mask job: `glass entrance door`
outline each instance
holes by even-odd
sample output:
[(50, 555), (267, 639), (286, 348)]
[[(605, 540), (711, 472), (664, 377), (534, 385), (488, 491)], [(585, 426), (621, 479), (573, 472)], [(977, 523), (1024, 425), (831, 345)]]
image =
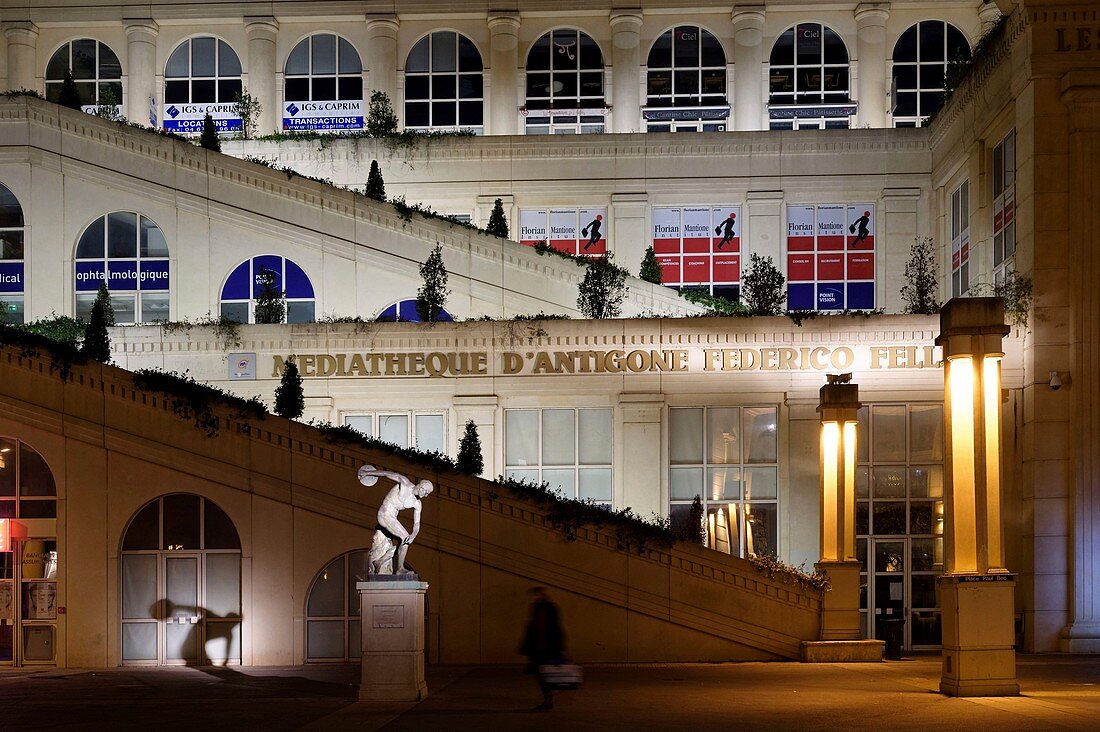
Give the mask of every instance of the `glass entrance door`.
[(200, 582), (200, 554), (162, 554), (165, 592), (163, 627), (163, 664), (197, 664), (200, 660), (200, 651), (204, 645), (201, 636), (203, 627), (199, 594)]

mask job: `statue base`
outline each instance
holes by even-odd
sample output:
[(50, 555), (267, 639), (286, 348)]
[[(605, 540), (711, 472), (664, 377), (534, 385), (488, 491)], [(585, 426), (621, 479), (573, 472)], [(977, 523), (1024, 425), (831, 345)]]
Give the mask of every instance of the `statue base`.
[[(358, 700), (368, 702), (415, 702), (427, 698), (424, 663), (426, 590), (429, 584), (419, 581), (414, 572), (401, 575), (375, 575), (365, 582), (357, 582), (356, 587), (360, 596), (361, 618), (361, 682)], [(409, 574), (415, 579), (398, 579)]]

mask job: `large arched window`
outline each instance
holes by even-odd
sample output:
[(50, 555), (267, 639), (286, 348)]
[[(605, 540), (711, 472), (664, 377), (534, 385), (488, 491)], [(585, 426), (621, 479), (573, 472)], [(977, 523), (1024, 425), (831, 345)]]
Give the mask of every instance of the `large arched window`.
[(241, 656), (241, 541), (230, 516), (210, 500), (194, 494), (171, 494), (155, 499), (133, 515), (122, 540), (120, 577), (121, 591), (122, 656), (124, 664), (214, 664), (239, 663)]
[(893, 50), (893, 97), (892, 101), (894, 126), (899, 127), (919, 126), (940, 109), (944, 101), (947, 71), (950, 64), (967, 63), (971, 57), (970, 45), (963, 33), (951, 24), (938, 20), (929, 20), (910, 26), (900, 37)]
[(122, 100), (121, 65), (117, 56), (109, 46), (94, 39), (84, 38), (71, 41), (58, 48), (51, 58), (46, 68), (46, 97), (55, 103), (59, 101), (66, 71), (71, 71), (82, 105), (112, 104), (121, 106)]
[(0, 322), (19, 323), (24, 322), (24, 294), (26, 287), (24, 255), (24, 218), (21, 206), (12, 192), (4, 185), (0, 183)]
[[(289, 259), (276, 255), (260, 255), (243, 262), (230, 273), (223, 286), (220, 301), (220, 310), (222, 317), (242, 323), (256, 323), (256, 304), (267, 285), (286, 299), (284, 323), (304, 323), (313, 322), (315, 318), (315, 295), (311, 281), (302, 268)], [(269, 279), (271, 284), (265, 285), (265, 279)]]
[[(388, 306), (379, 313), (376, 320), (383, 322), (422, 322), (417, 310), (417, 299), (405, 299)], [(447, 322), (453, 322), (453, 317), (445, 310), (441, 310), (436, 321)]]
[(241, 129), (241, 120), (233, 109), (236, 100), (242, 91), (242, 67), (236, 52), (225, 42), (211, 36), (198, 36), (186, 40), (173, 51), (166, 65), (163, 122), (164, 129), (187, 133), (200, 133), (205, 115), (210, 113), (220, 133)]
[(100, 283), (107, 282), (117, 325), (169, 320), (169, 250), (165, 236), (157, 224), (147, 217), (133, 212), (117, 211), (97, 219), (84, 230), (77, 244), (75, 262), (76, 317), (88, 320)]
[(478, 49), (470, 39), (453, 31), (437, 31), (423, 38), (414, 45), (406, 59), (405, 70), (405, 125), (408, 130), (440, 130), (471, 129), (478, 133), (483, 132), (483, 63)]
[(330, 33), (318, 33), (305, 38), (294, 47), (285, 64), (284, 77), (283, 130), (328, 130), (361, 129), (364, 122), (362, 65), (359, 54), (348, 40)]
[(56, 486), (51, 470), (40, 454), (28, 445), (15, 438), (0, 436), (0, 518), (19, 518), (32, 519), (56, 517)]
[(729, 111), (726, 96), (726, 62), (724, 52), (718, 39), (707, 30), (694, 26), (679, 26), (660, 35), (651, 48), (647, 63), (647, 107), (643, 112), (649, 131), (724, 131)]
[(607, 109), (604, 97), (604, 67), (602, 53), (594, 40), (585, 33), (572, 29), (556, 29), (542, 36), (533, 45), (528, 54), (526, 66), (525, 130), (527, 134), (566, 133), (603, 133)]
[(828, 27), (815, 23), (802, 23), (781, 33), (772, 48), (770, 62), (770, 83), (769, 112), (772, 129), (827, 128), (847, 128), (855, 108), (850, 99), (849, 57), (845, 44), (839, 35)]
[(356, 583), (367, 580), (369, 550), (361, 549), (344, 554), (329, 562), (316, 577), (310, 587), (306, 605), (306, 662), (339, 662), (355, 660), (361, 657), (360, 603)]

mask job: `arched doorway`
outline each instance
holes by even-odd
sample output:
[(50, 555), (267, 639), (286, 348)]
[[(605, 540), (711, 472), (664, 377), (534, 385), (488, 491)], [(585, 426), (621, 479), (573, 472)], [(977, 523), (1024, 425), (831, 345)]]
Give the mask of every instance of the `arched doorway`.
[(122, 544), (120, 574), (121, 592), (122, 660), (124, 665), (164, 665), (235, 664), (240, 662), (241, 588), (241, 546), (239, 536), (229, 516), (213, 502), (195, 494), (169, 494), (153, 500), (135, 514), (125, 531)]

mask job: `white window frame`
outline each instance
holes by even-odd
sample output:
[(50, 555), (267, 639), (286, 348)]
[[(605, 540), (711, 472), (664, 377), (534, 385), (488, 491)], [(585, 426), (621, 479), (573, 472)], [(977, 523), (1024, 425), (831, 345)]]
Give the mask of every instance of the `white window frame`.
[(364, 430), (349, 424), (349, 418), (360, 419), (366, 418), (370, 420), (371, 430), (367, 436), (379, 440), (379, 418), (397, 416), (406, 417), (406, 444), (397, 446), (422, 450), (416, 443), (416, 425), (417, 417), (432, 416), (437, 416), (441, 419), (442, 427), (442, 448), (440, 452), (444, 454), (450, 454), (448, 435), (448, 422), (446, 410), (391, 410), (382, 409), (367, 411), (349, 411), (342, 413), (341, 420), (343, 424), (351, 426), (361, 432)]
[[(474, 41), (462, 33), (444, 29), (429, 33), (415, 43), (406, 57), (404, 74), (406, 94), (405, 99), (405, 120), (409, 119), (409, 104), (428, 104), (429, 125), (406, 125), (406, 129), (418, 131), (447, 131), (470, 130), (479, 135), (484, 133), (485, 103), (485, 95), (484, 60)], [(435, 37), (443, 32), (455, 36), (454, 53), (454, 71), (434, 71)], [(461, 55), (459, 51), (460, 44), (464, 41), (470, 44), (478, 54), (480, 68), (476, 71), (462, 71), (460, 65)], [(428, 49), (428, 71), (409, 71), (408, 61), (417, 45), (427, 41)], [(453, 97), (436, 98), (434, 91), (434, 78), (455, 77), (455, 92)], [(435, 124), (434, 111), (436, 104), (452, 104), (455, 110), (455, 124), (449, 125)], [(481, 124), (462, 124), (462, 105), (476, 103), (481, 107)], [(408, 81), (414, 78), (426, 78), (428, 85), (428, 97), (409, 98)], [(475, 77), (481, 92), (475, 97), (461, 97), (462, 80)]]
[(0, 236), (7, 234), (18, 234), (22, 240), (22, 255), (18, 258), (0, 259), (0, 263), (21, 263), (23, 267), (23, 290), (16, 292), (0, 292), (0, 305), (5, 308), (16, 307), (20, 314), (18, 318), (13, 318), (6, 312), (0, 315), (0, 323), (8, 319), (14, 320), (21, 324), (25, 319), (25, 296), (28, 284), (27, 269), (27, 261), (26, 220), (21, 204), (13, 191), (1, 182), (0, 189), (7, 191), (18, 208), (20, 217), (24, 225), (0, 228)]
[[(521, 121), (525, 134), (596, 134), (605, 132), (608, 109), (607, 96), (606, 59), (598, 42), (590, 35), (579, 29), (566, 27), (552, 29), (541, 35), (529, 49), (525, 63), (523, 79), (524, 89), (524, 106), (521, 112)], [(554, 89), (554, 77), (563, 74), (576, 74), (577, 97), (567, 96), (567, 100), (576, 100), (577, 107), (556, 107), (557, 99)], [(531, 52), (540, 41), (548, 36), (550, 44), (550, 68), (531, 71), (528, 67)], [(531, 73), (550, 75), (550, 96), (529, 97), (528, 92), (528, 78)], [(599, 67), (582, 67), (580, 49), (582, 35), (592, 41), (600, 55)], [(583, 94), (582, 76), (599, 72), (601, 81), (601, 92), (599, 96)], [(558, 70), (555, 66), (555, 60), (559, 54), (568, 58), (570, 45), (574, 45), (577, 58), (575, 67)], [(528, 103), (532, 100), (549, 103), (549, 109), (530, 109)], [(571, 34), (575, 40), (574, 44), (557, 44), (556, 37)], [(602, 117), (599, 122), (595, 121), (596, 116)]]
[[(112, 261), (133, 261), (140, 272), (142, 260), (168, 261), (169, 265), (169, 286), (163, 289), (153, 290), (142, 289), (137, 285), (134, 290), (111, 290), (109, 280), (105, 279), (108, 284), (111, 302), (117, 314), (123, 309), (116, 305), (125, 299), (134, 298), (134, 321), (117, 320), (118, 325), (132, 325), (170, 320), (170, 311), (164, 313), (164, 317), (150, 320), (144, 312), (143, 295), (161, 296), (168, 301), (169, 310), (171, 306), (171, 248), (163, 231), (152, 218), (135, 211), (119, 210), (110, 212), (90, 222), (81, 233), (74, 250), (73, 272), (74, 314), (80, 315), (82, 302), (89, 307), (97, 295), (96, 291), (77, 291), (75, 285), (75, 276), (77, 264), (93, 262), (102, 264), (105, 278)], [(133, 214), (135, 218), (135, 230), (136, 236), (134, 257), (110, 257), (110, 217), (115, 214)], [(165, 241), (166, 253), (162, 256), (143, 256), (141, 252), (142, 220), (149, 222), (159, 232)], [(103, 221), (103, 257), (79, 257), (80, 244), (88, 230), (99, 221)]]
[(970, 191), (969, 180), (965, 179), (951, 192), (950, 211), (950, 223), (951, 245), (949, 253), (949, 270), (951, 274), (951, 289), (952, 297), (958, 297), (968, 294), (970, 287), (970, 234), (969, 230), (970, 214)]
[[(1015, 254), (1017, 241), (1015, 212), (1016, 198), (1016, 131), (1012, 128), (991, 152), (992, 164), (992, 241), (993, 255), (992, 259), (994, 280), (995, 284), (1002, 284), (1015, 268)], [(998, 225), (998, 216), (1002, 219)]]
[[(660, 132), (725, 131), (728, 121), (728, 100), (726, 89), (728, 81), (725, 49), (717, 36), (701, 26), (686, 24), (673, 27), (658, 35), (647, 54), (645, 71), (646, 93), (646, 107), (677, 109), (708, 108), (724, 105), (727, 109), (727, 116), (719, 119), (678, 120), (653, 120), (645, 122), (647, 131)], [(677, 66), (676, 59), (677, 29), (692, 28), (697, 32), (696, 43), (699, 51), (697, 64), (690, 66)], [(648, 66), (655, 44), (667, 34), (671, 34), (670, 66)], [(702, 65), (702, 46), (705, 33), (714, 41), (723, 55), (723, 63), (719, 65)], [(709, 72), (720, 72), (722, 81), (722, 100), (719, 104), (714, 100), (707, 101), (705, 97), (715, 97), (720, 95), (706, 93), (703, 88), (703, 76)], [(654, 95), (650, 93), (649, 80), (651, 72), (668, 72), (670, 79), (669, 94)], [(697, 94), (677, 94), (677, 72), (696, 72)], [(693, 104), (677, 104), (678, 100), (694, 100)]]
[[(851, 101), (852, 73), (852, 58), (843, 37), (829, 26), (819, 22), (810, 21), (798, 23), (784, 30), (776, 39), (769, 51), (768, 62), (768, 108), (790, 110), (791, 116), (771, 116), (770, 129), (845, 129), (850, 126), (851, 116), (840, 113), (836, 116), (827, 116), (821, 109), (835, 107), (839, 113), (845, 108), (854, 106)], [(816, 26), (821, 34), (819, 60), (814, 63), (800, 62), (798, 56), (798, 30), (806, 26)], [(779, 42), (787, 32), (793, 32), (792, 64), (771, 64), (771, 55)], [(826, 34), (831, 34), (839, 40), (847, 58), (844, 63), (826, 62)], [(792, 76), (792, 92), (772, 92), (771, 87), (771, 76), (775, 71), (786, 72)], [(847, 84), (843, 89), (825, 90), (825, 79), (828, 72), (842, 69), (846, 72)], [(819, 85), (813, 89), (799, 89), (799, 71), (807, 69), (817, 70)], [(799, 101), (799, 94), (821, 95), (819, 101)], [(776, 101), (776, 95), (790, 96), (790, 100)], [(808, 114), (798, 114), (803, 107)]]
[[(971, 52), (969, 42), (960, 30), (946, 21), (933, 19), (920, 21), (907, 28), (895, 45), (895, 50), (891, 57), (892, 61), (892, 90), (891, 109), (898, 108), (898, 94), (916, 94), (916, 114), (893, 116), (894, 127), (923, 126), (932, 114), (936, 113), (942, 106), (943, 95), (946, 90), (946, 76), (948, 63), (954, 60), (949, 56), (950, 36), (952, 30), (967, 43), (968, 59)], [(921, 26), (933, 23), (940, 24), (943, 28), (943, 44), (942, 53), (931, 59), (921, 56)], [(915, 30), (915, 44), (916, 58), (899, 60), (897, 56), (897, 46), (900, 41), (911, 30)], [(922, 86), (921, 68), (941, 66), (943, 70), (944, 85), (936, 86)], [(909, 67), (915, 68), (916, 87), (898, 87), (898, 70)], [(921, 101), (924, 94), (936, 94), (938, 101), (933, 109), (925, 109)]]
[[(610, 508), (614, 507), (614, 438), (614, 410), (610, 407), (524, 407), (505, 409), (505, 433), (504, 460), (507, 461), (507, 422), (509, 413), (518, 412), (534, 412), (538, 414), (536, 442), (539, 457), (536, 464), (521, 465), (505, 464), (505, 477), (524, 478), (517, 472), (537, 471), (536, 483), (544, 482), (544, 471), (573, 470), (573, 479), (574, 491), (573, 495), (565, 495), (566, 498), (579, 499), (580, 483), (580, 471), (587, 469), (606, 469), (610, 471), (610, 477), (612, 496), (610, 501), (594, 501), (594, 504)], [(543, 457), (543, 430), (544, 414), (548, 411), (572, 411), (574, 430), (574, 460), (572, 465), (545, 465)], [(580, 411), (607, 411), (611, 418), (611, 433), (609, 437), (611, 448), (611, 463), (580, 463)]]
[[(243, 80), (244, 66), (238, 53), (228, 42), (217, 36), (206, 34), (199, 34), (182, 40), (172, 50), (165, 62), (164, 71), (164, 105), (179, 104), (230, 104), (236, 102), (235, 98), (222, 99), (221, 82), (232, 81), (239, 81), (243, 92)], [(214, 43), (213, 75), (195, 75), (193, 64), (193, 41), (206, 38), (212, 39)], [(193, 84), (197, 81), (214, 81), (215, 97), (214, 102), (198, 102), (194, 101)], [(186, 45), (188, 70), (185, 76), (169, 76), (168, 67), (174, 55)], [(221, 75), (221, 56), (224, 51), (223, 47), (233, 53), (241, 72), (237, 74)], [(168, 83), (186, 81), (188, 85), (188, 97), (186, 101), (168, 100)]]
[[(58, 47), (51, 56), (44, 73), (47, 98), (51, 98), (51, 89), (56, 88), (59, 92), (65, 78), (50, 78), (49, 70), (57, 56), (64, 52), (67, 57), (67, 68), (71, 72), (73, 68), (73, 44), (83, 41), (93, 41), (96, 45), (94, 64), (95, 72), (92, 78), (73, 78), (78, 87), (83, 84), (94, 84), (95, 93), (93, 98), (88, 106), (95, 106), (99, 104), (103, 85), (112, 85), (117, 87), (118, 91), (115, 106), (121, 111), (123, 104), (123, 96), (125, 92), (122, 82), (122, 65), (117, 53), (107, 44), (97, 39), (89, 37), (73, 38)], [(118, 76), (103, 76), (102, 62), (104, 49), (112, 55), (118, 65), (119, 71)]]
[[(283, 97), (285, 101), (363, 101), (363, 74), (361, 58), (357, 50), (349, 40), (338, 34), (324, 31), (308, 35), (297, 43), (288, 55), (283, 70)], [(334, 37), (334, 72), (315, 72), (313, 65), (313, 40), (323, 36)], [(335, 79), (336, 99), (318, 99), (314, 92), (314, 79)], [(308, 72), (304, 73), (292, 73), (288, 70), (291, 59), (303, 44), (306, 48)], [(308, 99), (298, 100), (296, 95), (286, 95), (286, 85), (288, 81), (306, 79), (309, 87)], [(358, 71), (341, 71), (341, 62), (343, 54), (350, 50), (354, 55)], [(340, 93), (345, 79), (358, 80), (358, 92)]]

